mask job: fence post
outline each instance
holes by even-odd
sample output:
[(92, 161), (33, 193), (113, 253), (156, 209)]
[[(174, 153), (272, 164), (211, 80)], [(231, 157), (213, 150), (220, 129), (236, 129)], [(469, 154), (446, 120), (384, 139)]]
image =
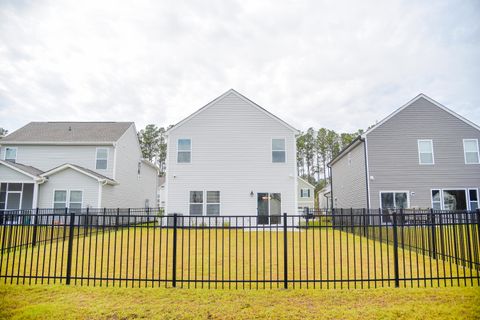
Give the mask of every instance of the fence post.
[(355, 234), (354, 223), (353, 208), (350, 208), (351, 228), (351, 233), (354, 234)]
[(116, 230), (118, 230), (119, 220), (120, 209), (118, 207), (117, 210), (116, 218), (116, 222), (115, 226), (116, 224), (115, 229)]
[(366, 209), (364, 208), (362, 209), (363, 227), (363, 236), (366, 236), (367, 235), (367, 231), (366, 214)]
[(288, 246), (287, 239), (287, 215), (285, 212), (283, 215), (283, 223), (284, 243), (284, 289), (288, 289), (288, 255), (287, 250)]
[(436, 224), (434, 212), (434, 211), (433, 207), (430, 211), (431, 229), (431, 235), (432, 239), (431, 248), (432, 252), (431, 256), (435, 259), (437, 259), (436, 246)]
[(177, 254), (177, 214), (175, 213), (173, 217), (173, 261), (172, 266), (173, 270), (172, 271), (172, 286), (175, 287), (176, 287), (176, 274)]
[(70, 226), (69, 230), (68, 247), (67, 259), (66, 278), (66, 284), (69, 285), (71, 281), (71, 275), (72, 259), (73, 249), (74, 227), (75, 217), (73, 209), (70, 213)]
[(32, 247), (34, 247), (36, 245), (37, 231), (38, 218), (39, 208), (37, 207), (35, 211), (35, 216), (33, 220), (33, 224), (32, 241)]
[[(395, 287), (398, 288), (399, 286), (399, 271), (398, 250), (398, 246), (397, 219), (397, 214), (396, 210), (393, 210), (393, 231), (394, 251), (394, 263), (395, 283)], [(400, 209), (400, 214), (403, 215), (403, 209)]]

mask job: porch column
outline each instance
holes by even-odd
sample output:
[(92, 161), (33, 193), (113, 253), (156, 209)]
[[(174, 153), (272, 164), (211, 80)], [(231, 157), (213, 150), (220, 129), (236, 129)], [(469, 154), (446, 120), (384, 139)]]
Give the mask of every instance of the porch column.
[(35, 182), (34, 184), (33, 193), (32, 208), (35, 209), (37, 208), (38, 204), (38, 192), (39, 186), (38, 182)]

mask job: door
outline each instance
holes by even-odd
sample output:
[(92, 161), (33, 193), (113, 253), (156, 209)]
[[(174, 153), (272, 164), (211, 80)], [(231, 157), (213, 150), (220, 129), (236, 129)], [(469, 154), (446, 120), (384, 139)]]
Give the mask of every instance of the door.
[(18, 223), (18, 211), (16, 210), (20, 210), (21, 198), (21, 192), (9, 192), (7, 193), (6, 202), (6, 213), (5, 211), (6, 217), (5, 222), (8, 224)]
[(257, 213), (258, 217), (257, 220), (257, 224), (266, 225), (276, 225), (281, 223), (281, 193), (257, 193)]

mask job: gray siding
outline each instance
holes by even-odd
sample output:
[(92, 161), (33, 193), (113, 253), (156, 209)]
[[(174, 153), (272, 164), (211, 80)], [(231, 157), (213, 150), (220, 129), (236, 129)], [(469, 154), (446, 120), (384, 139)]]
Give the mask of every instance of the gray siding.
[(0, 165), (0, 182), (23, 182), (32, 183), (33, 179), (32, 178), (12, 169), (1, 164)]
[[(364, 142), (361, 142), (349, 152), (332, 164), (332, 186), (334, 202), (334, 207), (341, 208), (366, 208), (367, 204), (365, 160)], [(348, 160), (349, 156), (348, 153), (350, 153), (351, 163), (349, 164)]]
[[(431, 207), (431, 188), (455, 188), (480, 187), (480, 164), (465, 164), (464, 158), (463, 139), (474, 138), (480, 140), (480, 131), (469, 125), (425, 99), (420, 98), (367, 135), (369, 175), (373, 177), (370, 181), (370, 199), (372, 208), (380, 207), (379, 192), (397, 190), (413, 192), (416, 194), (410, 196), (410, 207), (416, 207), (427, 208)], [(417, 139), (433, 139), (435, 165), (419, 165)], [(333, 197), (338, 196), (338, 192), (335, 188)]]
[(115, 175), (115, 179), (119, 185), (111, 186), (103, 186), (102, 195), (102, 207), (139, 208), (143, 208), (147, 199), (150, 207), (156, 207), (157, 177), (157, 173), (155, 169), (144, 163), (141, 164), (141, 172), (140, 177), (137, 173), (138, 164), (141, 159), (141, 153), (135, 128), (132, 125), (118, 141), (115, 150), (116, 154)]

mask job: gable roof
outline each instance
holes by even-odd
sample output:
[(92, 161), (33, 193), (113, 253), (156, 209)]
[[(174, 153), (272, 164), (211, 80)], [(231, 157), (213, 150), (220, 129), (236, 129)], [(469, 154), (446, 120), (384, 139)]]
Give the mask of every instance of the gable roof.
[(228, 91), (213, 100), (206, 105), (195, 112), (186, 118), (180, 121), (167, 131), (167, 134), (172, 131), (178, 128), (200, 113), (206, 110), (217, 102), (221, 100), (230, 94), (234, 94), (242, 100), (246, 102), (256, 108), (263, 113), (269, 117), (275, 120), (292, 131), (297, 134), (301, 132), (296, 129), (281, 119), (249, 99), (235, 90), (230, 88)]
[(393, 112), (374, 126), (362, 134), (363, 138), (386, 122), (388, 121), (400, 112), (418, 100), (422, 98), (428, 101), (436, 106), (441, 109), (452, 115), (465, 123), (480, 131), (480, 127), (476, 124), (461, 116), (452, 110), (443, 105), (424, 94), (422, 92), (411, 100)]
[(100, 182), (106, 182), (107, 184), (111, 184), (113, 185), (118, 184), (116, 181), (108, 177), (91, 170), (74, 164), (66, 163), (57, 167), (47, 171), (39, 175), (42, 177), (47, 177), (54, 174), (64, 170), (67, 169), (71, 169), (83, 174), (84, 174), (93, 178)]
[(309, 185), (310, 186), (311, 186), (314, 190), (315, 186), (311, 184), (311, 183), (304, 179), (299, 176), (297, 176), (297, 179), (303, 181), (304, 183)]
[(0, 144), (42, 144), (46, 143), (61, 144), (84, 144), (115, 143), (126, 131), (129, 127), (133, 125), (133, 122), (31, 122), (23, 127), (13, 132), (0, 140)]
[(0, 164), (2, 164), (16, 171), (26, 175), (32, 178), (32, 179), (36, 179), (40, 178), (40, 175), (43, 171), (34, 167), (25, 165), (19, 163), (15, 163), (10, 161), (0, 160)]

